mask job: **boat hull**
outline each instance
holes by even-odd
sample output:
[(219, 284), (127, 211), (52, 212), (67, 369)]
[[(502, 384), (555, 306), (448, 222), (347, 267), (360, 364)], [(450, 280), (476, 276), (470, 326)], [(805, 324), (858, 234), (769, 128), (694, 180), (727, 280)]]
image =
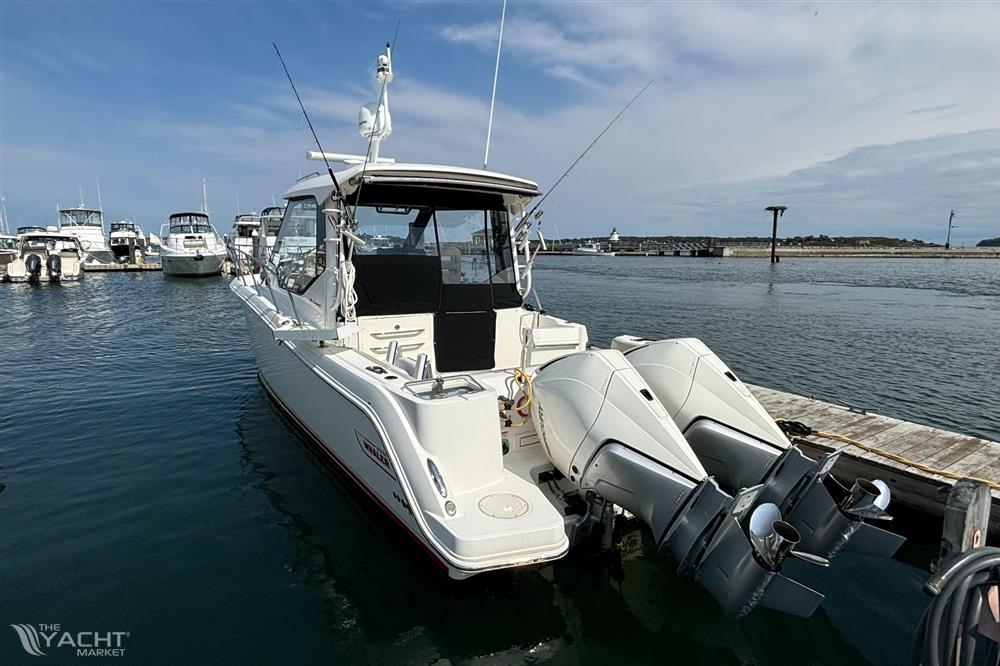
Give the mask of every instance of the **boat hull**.
[(224, 256), (212, 254), (169, 254), (163, 251), (160, 256), (163, 273), (167, 275), (180, 276), (191, 276), (195, 277), (221, 275)]
[(348, 478), (443, 572), (454, 578), (463, 578), (471, 574), (448, 565), (425, 539), (411, 512), (403, 490), (385, 454), (386, 447), (379, 429), (373, 420), (348, 394), (317, 374), (294, 350), (294, 343), (276, 343), (270, 330), (257, 313), (244, 304), (252, 346), (258, 363), (258, 376), (268, 395), (304, 435), (313, 448), (326, 462), (340, 471)]

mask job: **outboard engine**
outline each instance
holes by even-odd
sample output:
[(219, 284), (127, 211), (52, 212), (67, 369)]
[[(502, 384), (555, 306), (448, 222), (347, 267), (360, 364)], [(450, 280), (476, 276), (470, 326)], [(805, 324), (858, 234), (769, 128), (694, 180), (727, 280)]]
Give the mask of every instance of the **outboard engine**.
[[(613, 350), (592, 350), (563, 356), (541, 367), (533, 377), (534, 419), (543, 446), (552, 464), (579, 489), (591, 491), (636, 515), (651, 529), (660, 552), (680, 563), (679, 571), (697, 578), (730, 616), (743, 616), (759, 604), (806, 616), (811, 614), (823, 596), (780, 575), (781, 563), (793, 548), (756, 547), (748, 533), (750, 512), (762, 487), (743, 490), (735, 497), (723, 491), (707, 473), (693, 450), (648, 385), (620, 352)], [(776, 531), (790, 545), (798, 542), (800, 538), (792, 526), (771, 528), (770, 522), (765, 533)]]
[(863, 522), (863, 517), (892, 520), (885, 511), (891, 495), (885, 482), (859, 479), (852, 490), (845, 488), (830, 475), (839, 452), (814, 461), (792, 445), (746, 386), (707, 346), (697, 339), (678, 339), (652, 342), (628, 336), (617, 337), (612, 346), (625, 350), (626, 358), (647, 383), (655, 396), (661, 401), (708, 472), (718, 480), (722, 488), (732, 492), (743, 487), (764, 484), (757, 503), (773, 503), (800, 534), (799, 549), (827, 558), (833, 557), (858, 532), (851, 549), (891, 557), (905, 539)]
[(52, 254), (47, 257), (46, 265), (50, 279), (59, 279), (61, 275), (61, 269), (62, 261), (60, 256), (56, 254)]
[(37, 254), (30, 254), (25, 260), (25, 266), (28, 277), (32, 280), (40, 279), (39, 278), (42, 266), (42, 262), (40, 258)]

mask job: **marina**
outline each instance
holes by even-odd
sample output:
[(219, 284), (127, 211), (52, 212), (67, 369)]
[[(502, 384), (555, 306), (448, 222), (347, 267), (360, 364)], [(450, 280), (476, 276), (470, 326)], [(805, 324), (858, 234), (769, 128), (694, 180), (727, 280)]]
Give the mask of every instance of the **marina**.
[[(669, 5), (517, 5), (505, 54), (506, 0), (496, 26), (480, 5), (402, 6), (389, 40), (358, 37), (389, 23), (368, 6), (326, 7), (354, 29), (345, 31), (334, 68), (301, 28), (321, 25), (313, 7), (282, 6), (297, 39), (278, 29), (269, 49), (245, 44), (278, 16), (266, 2), (220, 29), (219, 7), (85, 7), (130, 29), (99, 63), (84, 51), (43, 75), (14, 33), (15, 92), (79, 100), (15, 112), (15, 130), (35, 139), (4, 153), (16, 158), (16, 234), (6, 211), (9, 180), (0, 181), (0, 663), (122, 656), (126, 662), (480, 664), (732, 664), (733, 666), (1000, 666), (1000, 236), (993, 159), (1000, 131), (988, 125), (979, 78), (966, 72), (964, 102), (946, 103), (939, 65), (900, 78), (897, 104), (864, 96), (874, 42), (897, 62), (948, 45), (901, 22), (898, 41), (887, 34), (881, 7), (864, 22), (878, 30), (860, 39), (857, 8), (808, 7), (810, 39), (752, 47), (721, 27), (781, 19), (789, 34), (808, 33), (788, 6), (686, 8), (712, 32)], [(211, 26), (197, 56), (175, 48), (148, 86), (145, 59), (163, 44), (162, 29), (182, 19), (195, 39)], [(114, 171), (107, 213), (97, 178), (96, 206), (66, 206), (65, 182)], [(131, 88), (135, 121), (94, 109)], [(51, 43), (35, 8), (13, 7), (41, 47)], [(485, 77), (475, 68), (490, 57), (490, 104), (463, 90)], [(209, 179), (236, 207), (209, 208)], [(954, 14), (958, 58), (971, 12)], [(141, 169), (121, 161), (118, 141), (146, 160)], [(56, 35), (76, 5), (51, 12)]]

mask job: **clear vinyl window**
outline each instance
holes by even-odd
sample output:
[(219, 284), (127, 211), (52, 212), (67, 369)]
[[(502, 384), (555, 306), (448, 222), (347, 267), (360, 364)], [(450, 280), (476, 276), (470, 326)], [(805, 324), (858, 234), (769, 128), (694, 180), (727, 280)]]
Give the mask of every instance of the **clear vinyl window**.
[(324, 220), (315, 198), (308, 197), (290, 201), (287, 206), (273, 251), (273, 258), (280, 286), (296, 293), (303, 293), (325, 268), (325, 235)]

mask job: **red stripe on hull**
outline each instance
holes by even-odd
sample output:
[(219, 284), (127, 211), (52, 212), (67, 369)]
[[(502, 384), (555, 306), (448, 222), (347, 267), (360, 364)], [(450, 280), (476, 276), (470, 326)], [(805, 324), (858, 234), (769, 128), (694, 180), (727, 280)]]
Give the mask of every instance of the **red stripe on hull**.
[(307, 441), (323, 455), (323, 459), (332, 464), (340, 471), (346, 474), (396, 524), (443, 572), (447, 573), (449, 569), (448, 565), (444, 562), (404, 523), (398, 517), (367, 485), (363, 480), (359, 477), (335, 454), (281, 401), (269, 386), (263, 376), (258, 373), (259, 380), (269, 397), (306, 437)]

